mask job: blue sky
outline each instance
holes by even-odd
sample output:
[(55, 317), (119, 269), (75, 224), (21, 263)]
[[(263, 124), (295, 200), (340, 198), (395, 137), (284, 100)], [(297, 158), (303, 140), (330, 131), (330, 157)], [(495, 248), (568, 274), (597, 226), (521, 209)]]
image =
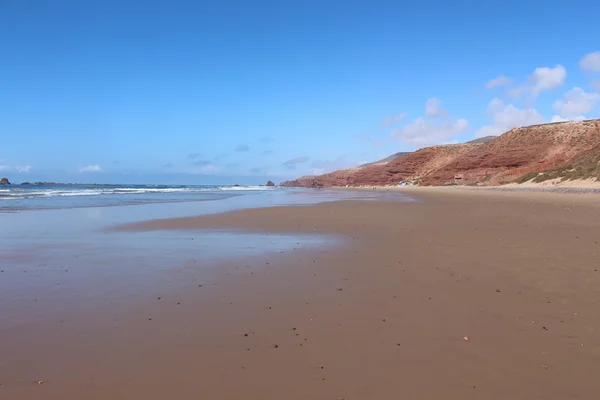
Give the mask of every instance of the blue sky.
[(15, 181), (34, 180), (133, 183), (262, 183), (354, 166), (395, 153), (434, 144), (460, 142), (488, 134), (499, 134), (513, 127), (557, 120), (600, 117), (600, 5), (594, 1), (504, 1), (500, 2), (454, 1), (229, 1), (1, 0), (0, 11), (0, 174)]

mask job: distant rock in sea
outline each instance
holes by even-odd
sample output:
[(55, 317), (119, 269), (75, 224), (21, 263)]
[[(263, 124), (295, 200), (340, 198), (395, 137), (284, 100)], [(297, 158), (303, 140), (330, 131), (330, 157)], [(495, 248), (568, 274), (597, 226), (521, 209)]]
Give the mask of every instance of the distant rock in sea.
[(22, 182), (21, 185), (31, 185), (31, 183), (29, 182)]
[(4, 178), (0, 179), (0, 184), (5, 185), (9, 185), (10, 183), (10, 182), (6, 177), (2, 177)]
[(275, 184), (273, 182), (269, 180), (266, 185), (266, 186), (271, 187), (275, 186)]

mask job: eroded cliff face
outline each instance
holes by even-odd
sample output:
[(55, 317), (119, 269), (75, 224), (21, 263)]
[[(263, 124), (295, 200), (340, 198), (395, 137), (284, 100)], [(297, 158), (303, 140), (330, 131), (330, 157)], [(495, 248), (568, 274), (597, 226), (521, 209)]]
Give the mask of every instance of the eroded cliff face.
[(401, 181), (417, 181), (424, 185), (442, 185), (451, 183), (496, 185), (509, 182), (531, 173), (556, 169), (586, 160), (586, 168), (591, 170), (595, 159), (600, 158), (593, 156), (600, 150), (600, 120), (554, 123), (513, 129), (493, 140), (482, 143), (473, 143), (427, 147), (411, 153), (403, 155), (389, 162), (372, 165), (366, 167), (338, 171), (318, 176), (303, 177), (293, 181), (284, 182), (281, 186), (317, 187), (375, 185), (395, 184)]

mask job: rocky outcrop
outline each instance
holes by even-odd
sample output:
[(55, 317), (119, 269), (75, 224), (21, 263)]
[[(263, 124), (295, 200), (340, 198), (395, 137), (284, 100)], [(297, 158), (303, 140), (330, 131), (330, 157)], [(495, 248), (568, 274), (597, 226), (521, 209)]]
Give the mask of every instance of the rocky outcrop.
[(9, 185), (10, 183), (10, 181), (6, 178), (4, 177), (0, 179), (0, 184), (3, 185)]
[(267, 187), (272, 187), (276, 185), (271, 181), (269, 180), (266, 184)]
[(359, 168), (337, 171), (323, 175), (303, 177), (293, 181), (283, 182), (280, 186), (298, 186), (302, 187), (380, 185), (396, 184), (401, 181), (412, 181), (425, 185), (466, 184), (477, 184), (496, 185), (513, 181), (525, 175), (542, 171), (560, 169), (576, 162), (585, 171), (595, 171), (594, 154), (600, 150), (600, 120), (589, 121), (554, 123), (513, 129), (500, 136), (463, 144), (435, 146), (424, 148), (383, 163), (369, 165)]

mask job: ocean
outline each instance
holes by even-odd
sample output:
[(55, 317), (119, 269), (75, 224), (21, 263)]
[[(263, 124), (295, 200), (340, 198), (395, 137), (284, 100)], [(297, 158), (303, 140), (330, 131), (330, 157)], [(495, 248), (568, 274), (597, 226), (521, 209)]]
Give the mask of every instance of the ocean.
[(244, 186), (186, 185), (81, 185), (67, 184), (53, 185), (14, 185), (0, 186), (0, 211), (9, 211), (39, 209), (52, 209), (94, 207), (101, 207), (155, 203), (191, 202), (213, 200), (220, 200), (245, 194), (256, 193), (278, 190), (274, 187), (260, 186)]

